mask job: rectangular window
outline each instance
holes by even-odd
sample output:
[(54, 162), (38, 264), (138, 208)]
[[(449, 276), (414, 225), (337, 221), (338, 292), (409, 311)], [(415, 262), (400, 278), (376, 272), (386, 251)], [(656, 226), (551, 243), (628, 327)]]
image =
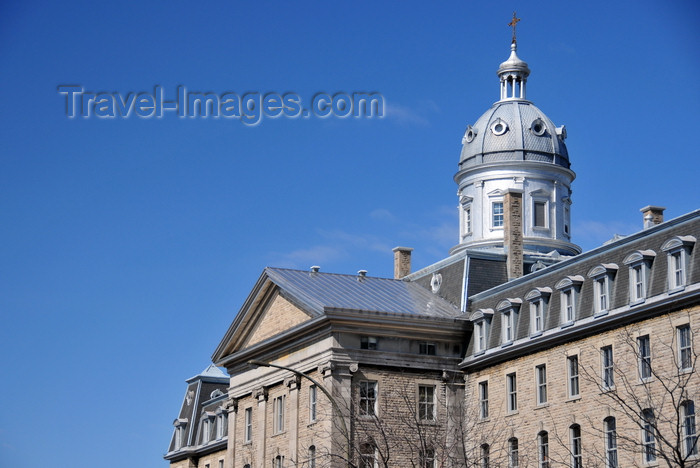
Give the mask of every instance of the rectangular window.
[(211, 436), (211, 418), (207, 418), (202, 421), (202, 428), (201, 441), (202, 443), (206, 443), (210, 440)]
[(504, 223), (504, 206), (503, 202), (493, 202), (492, 205), (492, 227), (496, 228), (503, 227)]
[(252, 426), (252, 408), (246, 408), (244, 415), (244, 443), (248, 443), (252, 441), (252, 433), (253, 435)]
[(616, 427), (616, 421), (614, 417), (609, 417), (604, 420), (605, 426), (605, 439), (606, 461), (606, 468), (618, 468), (617, 444)]
[(472, 231), (472, 227), (471, 208), (469, 207), (464, 210), (464, 216), (465, 234), (470, 234)]
[(678, 341), (679, 363), (680, 369), (686, 370), (693, 368), (693, 362), (692, 341), (691, 330), (689, 325), (678, 326)]
[(419, 397), (419, 403), (418, 407), (419, 413), (419, 419), (422, 421), (435, 421), (435, 386), (429, 385), (419, 385), (418, 389)]
[(309, 421), (314, 423), (317, 419), (317, 386), (313, 385), (309, 387)]
[(517, 382), (516, 373), (511, 373), (506, 376), (507, 398), (507, 406), (508, 412), (513, 412), (517, 411), (518, 407), (517, 400)]
[(366, 336), (362, 336), (361, 339), (361, 349), (374, 350), (378, 349), (377, 348), (377, 341), (376, 337)]
[(567, 289), (562, 291), (560, 295), (561, 301), (562, 322), (565, 324), (567, 323), (571, 323), (575, 321), (575, 313), (573, 293), (573, 289)]
[(533, 225), (536, 227), (546, 227), (546, 202), (536, 201), (534, 203), (534, 211), (533, 209), (534, 217), (534, 221)]
[(532, 334), (539, 333), (543, 331), (544, 324), (543, 301), (541, 300), (537, 300), (530, 303), (530, 311), (532, 319)]
[(546, 365), (543, 364), (536, 367), (536, 374), (537, 396), (537, 404), (540, 405), (547, 403), (547, 384), (546, 369)]
[(594, 282), (594, 286), (596, 298), (595, 305), (595, 313), (599, 314), (607, 312), (609, 306), (608, 299), (608, 276), (603, 276), (598, 278)]
[(644, 335), (637, 338), (638, 351), (639, 371), (640, 379), (645, 380), (651, 378), (652, 374), (650, 344), (650, 339), (648, 335)]
[(360, 395), (359, 410), (361, 415), (373, 416), (376, 415), (377, 393), (377, 381), (360, 381)]
[(502, 339), (503, 343), (509, 343), (513, 341), (514, 337), (514, 314), (513, 310), (508, 310), (502, 313), (503, 323), (502, 325), (503, 329), (503, 335)]
[(273, 468), (284, 468), (284, 457), (279, 455), (275, 457), (273, 461)]
[(474, 351), (479, 352), (485, 350), (486, 344), (486, 324), (484, 320), (479, 320), (474, 325), (475, 338)]
[(650, 463), (656, 461), (655, 436), (655, 419), (651, 409), (646, 409), (642, 411), (642, 428), (643, 458), (646, 463)]
[(488, 382), (487, 381), (483, 382), (480, 382), (479, 385), (480, 419), (485, 419), (489, 417), (488, 400)]
[(227, 413), (222, 413), (217, 416), (217, 439), (220, 439), (227, 435), (228, 417)]
[(614, 387), (614, 375), (613, 350), (612, 346), (606, 346), (601, 348), (602, 380), (602, 387), (605, 389), (610, 389)]
[(427, 342), (420, 342), (419, 345), (419, 354), (426, 355), (435, 355), (436, 353), (436, 345), (435, 343)]
[(632, 302), (642, 301), (646, 296), (646, 286), (644, 266), (643, 264), (637, 264), (632, 266), (630, 270), (631, 278), (631, 290)]
[(670, 289), (680, 288), (685, 286), (685, 271), (683, 257), (683, 251), (679, 250), (669, 254), (670, 270)]
[(689, 400), (682, 403), (682, 412), (683, 419), (682, 423), (684, 446), (684, 456), (692, 456), (697, 455), (698, 451), (697, 446), (696, 424), (695, 420), (694, 401)]
[(218, 468), (224, 468), (224, 460), (219, 460), (218, 466), (220, 467)]
[(570, 225), (570, 214), (569, 207), (565, 205), (564, 210), (564, 233), (568, 235), (570, 234), (569, 223)]
[(273, 399), (273, 432), (276, 434), (283, 432), (285, 429), (285, 422), (284, 418), (285, 414), (285, 402), (286, 396), (282, 395)]
[(579, 384), (579, 367), (578, 356), (574, 355), (567, 358), (568, 383), (569, 397), (572, 398), (579, 397), (580, 393)]

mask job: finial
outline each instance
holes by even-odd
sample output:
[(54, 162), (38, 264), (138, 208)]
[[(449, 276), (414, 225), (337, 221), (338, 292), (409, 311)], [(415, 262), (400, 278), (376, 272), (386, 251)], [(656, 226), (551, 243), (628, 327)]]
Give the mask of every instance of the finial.
[(516, 12), (514, 10), (512, 20), (508, 25), (512, 27), (513, 31), (512, 40), (512, 44), (516, 44), (516, 29), (517, 23), (522, 20), (516, 16)]

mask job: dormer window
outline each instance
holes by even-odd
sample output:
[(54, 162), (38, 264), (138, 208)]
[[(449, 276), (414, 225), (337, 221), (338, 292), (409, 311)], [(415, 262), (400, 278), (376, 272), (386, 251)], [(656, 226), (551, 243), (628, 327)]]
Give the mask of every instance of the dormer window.
[(502, 346), (506, 346), (512, 343), (516, 339), (517, 331), (518, 317), (522, 301), (519, 299), (506, 299), (498, 304), (497, 309), (501, 317), (501, 342)]
[(669, 293), (680, 291), (684, 289), (687, 283), (687, 273), (690, 254), (697, 239), (692, 236), (676, 236), (666, 241), (662, 246), (662, 250), (667, 253), (668, 269), (668, 287)]
[(182, 448), (185, 443), (185, 439), (186, 429), (188, 421), (187, 419), (178, 419), (174, 421), (175, 430), (174, 439), (173, 450), (178, 450)]
[(227, 435), (228, 429), (228, 417), (227, 412), (223, 410), (217, 413), (216, 422), (216, 438), (221, 439)]
[(648, 283), (651, 263), (656, 255), (654, 251), (650, 250), (641, 250), (633, 252), (625, 257), (623, 263), (629, 267), (629, 288), (630, 304), (636, 304), (644, 302), (647, 296), (648, 290)]
[(545, 324), (548, 301), (552, 291), (550, 288), (536, 288), (528, 293), (525, 298), (529, 302), (530, 316), (530, 336), (533, 337), (541, 335), (545, 328)]
[(576, 275), (574, 276), (568, 276), (558, 282), (554, 287), (559, 290), (560, 298), (560, 323), (562, 327), (569, 326), (575, 322), (577, 315), (577, 304), (579, 291), (584, 279), (582, 276)]
[(471, 319), (473, 323), (474, 335), (473, 339), (474, 345), (474, 354), (483, 353), (487, 347), (490, 324), (493, 314), (493, 309), (478, 309), (473, 315)]
[(201, 443), (205, 444), (212, 440), (214, 421), (214, 415), (208, 412), (202, 415), (201, 430)]
[(587, 276), (593, 280), (594, 292), (594, 317), (606, 315), (611, 307), (611, 287), (612, 279), (615, 275), (618, 269), (617, 264), (602, 264), (595, 267), (589, 271)]

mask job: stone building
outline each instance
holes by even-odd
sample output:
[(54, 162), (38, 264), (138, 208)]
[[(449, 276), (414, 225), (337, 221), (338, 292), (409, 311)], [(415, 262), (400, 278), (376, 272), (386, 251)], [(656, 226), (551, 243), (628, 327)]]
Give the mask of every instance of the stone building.
[(565, 142), (567, 132), (525, 98), (529, 66), (518, 57), (514, 40), (509, 58), (498, 68), (500, 99), (466, 130), (455, 180), (458, 186), (459, 240), (446, 259), (411, 273), (411, 248), (394, 248), (394, 278), (369, 277), (365, 271), (347, 275), (266, 267), (212, 356), (214, 365), (226, 369), (228, 378), (215, 366), (188, 381), (188, 388), (165, 458), (178, 467), (232, 468), (285, 467), (423, 467), (676, 466), (698, 462), (694, 403), (699, 397), (694, 336), (699, 326), (700, 261), (695, 244), (700, 232), (700, 210), (663, 223), (663, 207), (646, 206), (640, 231), (584, 253), (572, 242), (570, 225), (572, 170)]

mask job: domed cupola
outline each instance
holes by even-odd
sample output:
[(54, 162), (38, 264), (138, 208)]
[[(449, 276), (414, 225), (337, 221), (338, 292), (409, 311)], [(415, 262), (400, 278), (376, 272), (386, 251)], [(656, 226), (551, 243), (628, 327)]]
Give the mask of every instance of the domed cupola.
[(570, 168), (569, 155), (564, 141), (567, 135), (564, 126), (557, 127), (540, 109), (526, 99), (526, 84), (530, 71), (528, 64), (517, 56), (517, 43), (514, 36), (509, 58), (500, 65), (498, 72), (500, 83), (500, 99), (473, 124), (468, 126), (462, 139), (462, 149), (455, 181), (459, 184), (460, 212), (460, 243), (452, 249), (452, 253), (468, 248), (503, 250), (504, 195), (509, 189), (523, 193), (522, 221), (525, 252), (546, 253), (553, 251), (566, 255), (580, 254), (580, 248), (570, 242), (570, 225), (571, 183), (576, 176)]

